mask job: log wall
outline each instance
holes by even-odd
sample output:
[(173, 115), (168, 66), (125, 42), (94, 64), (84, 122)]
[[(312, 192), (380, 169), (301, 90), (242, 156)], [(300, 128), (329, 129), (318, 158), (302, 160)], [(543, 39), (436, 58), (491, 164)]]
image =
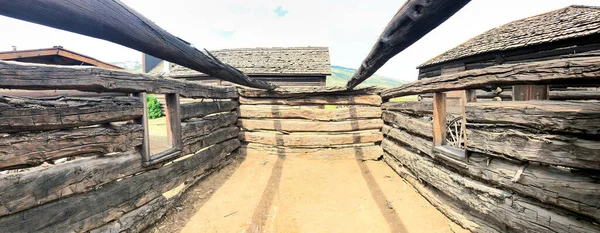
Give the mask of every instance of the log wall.
[[(236, 91), (232, 88), (216, 88), (167, 79), (157, 79), (139, 74), (99, 70), (90, 73), (78, 68), (12, 63), (3, 63), (1, 88), (66, 89), (105, 91), (113, 89), (126, 95), (103, 95), (83, 97), (61, 96), (34, 98), (4, 94), (0, 96), (0, 191), (0, 232), (139, 232), (162, 217), (168, 209), (176, 205), (181, 194), (189, 187), (207, 175), (230, 163), (241, 144), (238, 139), (239, 129), (236, 125), (238, 104)], [(139, 94), (140, 91), (186, 95), (192, 98), (212, 98), (206, 102), (199, 101), (182, 104), (180, 108), (182, 145), (180, 155), (148, 166), (143, 161), (141, 146), (146, 138), (143, 121), (144, 105), (140, 97), (130, 97), (126, 94)]]
[[(509, 87), (490, 88), (501, 82), (482, 75), (503, 69), (504, 65), (438, 77), (441, 82), (419, 81), (405, 86), (382, 91), (383, 99), (413, 93), (421, 93), (422, 101), (393, 103), (388, 101), (382, 104), (382, 118), (385, 123), (382, 129), (384, 136), (381, 146), (384, 151), (384, 161), (443, 213), (464, 227), (474, 232), (600, 232), (600, 132), (597, 128), (600, 123), (600, 109), (595, 96), (597, 81), (573, 83), (571, 88), (561, 84), (553, 86), (548, 101), (510, 101), (513, 95), (503, 96)], [(434, 146), (434, 124), (432, 120), (435, 104), (431, 100), (432, 92), (442, 92), (448, 90), (459, 90), (458, 86), (476, 89), (484, 88), (490, 92), (477, 91), (477, 100), (464, 105), (448, 102), (445, 111), (454, 117), (463, 117), (466, 121), (466, 141), (464, 151), (457, 148), (448, 151), (448, 146)], [(516, 64), (515, 67), (527, 67), (531, 69), (515, 74), (504, 74), (501, 78), (507, 80), (532, 76), (541, 72), (564, 74), (563, 70), (544, 70), (545, 64), (559, 64), (565, 62), (559, 60), (542, 63)], [(553, 79), (561, 75), (539, 76), (539, 81), (546, 84), (555, 84)], [(597, 62), (580, 66), (581, 70), (596, 70)], [(468, 72), (477, 72), (462, 83), (453, 78), (466, 77)], [(585, 62), (597, 60), (596, 57), (579, 60)], [(496, 102), (484, 101), (497, 96)], [(598, 74), (594, 73), (587, 77), (597, 78)]]
[(339, 159), (340, 158), (376, 159), (384, 154), (378, 145), (382, 139), (381, 128), (383, 124), (381, 117), (381, 98), (378, 94), (379, 90), (375, 88), (366, 88), (350, 90), (340, 87), (311, 87), (289, 88), (279, 88), (273, 91), (243, 88), (239, 88), (240, 101), (238, 125), (241, 129), (239, 139), (244, 143), (241, 152), (250, 155), (272, 155), (298, 157)]

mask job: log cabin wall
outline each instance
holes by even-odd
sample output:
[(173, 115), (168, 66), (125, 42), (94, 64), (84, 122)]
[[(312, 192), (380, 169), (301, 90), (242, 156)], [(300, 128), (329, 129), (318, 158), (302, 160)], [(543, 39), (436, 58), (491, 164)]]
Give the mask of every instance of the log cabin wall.
[[(600, 104), (596, 101), (582, 101), (551, 98), (546, 101), (494, 102), (469, 102), (463, 105), (448, 103), (445, 110), (447, 123), (461, 117), (466, 121), (466, 128), (454, 128), (466, 132), (466, 139), (460, 148), (448, 151), (447, 146), (434, 147), (434, 117), (441, 94), (450, 91), (485, 89), (494, 86), (533, 85), (560, 85), (569, 90), (594, 87), (600, 85), (600, 57), (571, 58), (527, 63), (492, 66), (483, 69), (453, 73), (434, 78), (420, 80), (403, 86), (382, 91), (383, 127), (384, 138), (381, 144), (385, 154), (384, 159), (394, 170), (443, 213), (464, 227), (474, 232), (600, 232), (600, 133)], [(433, 96), (438, 93), (433, 101), (394, 102), (389, 100), (395, 97), (411, 95)]]
[(379, 144), (382, 139), (381, 128), (383, 124), (381, 117), (381, 98), (378, 94), (380, 89), (372, 88), (367, 88), (348, 90), (342, 87), (285, 87), (269, 92), (261, 90), (243, 88), (239, 89), (240, 101), (238, 126), (241, 128), (240, 139), (244, 144), (239, 152), (251, 156), (262, 156), (267, 155), (334, 159), (341, 158), (376, 159), (383, 154)]
[[(177, 204), (180, 196), (186, 189), (207, 175), (231, 162), (239, 146), (237, 120), (238, 95), (234, 87), (212, 87), (169, 79), (151, 77), (147, 75), (92, 67), (65, 67), (0, 61), (0, 88), (31, 90), (76, 90), (90, 92), (109, 92), (135, 95), (90, 97), (58, 96), (50, 98), (33, 98), (10, 96), (0, 96), (0, 191), (0, 232), (138, 232), (164, 215), (169, 208)], [(178, 100), (170, 104), (179, 107), (179, 111), (170, 111), (171, 115), (181, 118), (179, 130), (181, 145), (170, 157), (144, 161), (143, 146), (147, 137), (143, 118), (145, 101), (142, 93), (168, 94), (174, 100), (183, 97), (197, 99), (212, 99), (208, 102), (196, 102), (179, 105)]]

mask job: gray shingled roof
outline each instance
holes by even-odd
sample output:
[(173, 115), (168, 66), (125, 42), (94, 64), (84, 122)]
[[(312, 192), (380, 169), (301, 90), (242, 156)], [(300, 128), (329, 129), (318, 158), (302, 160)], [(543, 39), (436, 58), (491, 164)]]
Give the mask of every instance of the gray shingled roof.
[(487, 52), (500, 51), (536, 45), (600, 33), (600, 7), (594, 6), (586, 6), (574, 5), (568, 7), (542, 14), (509, 23), (490, 30), (440, 55), (418, 66), (418, 68), (450, 61)]
[[(277, 47), (273, 48), (250, 48), (228, 49), (209, 51), (213, 55), (223, 62), (229, 64), (245, 73), (249, 75), (285, 75), (289, 76), (298, 75), (331, 75), (329, 50), (328, 47), (286, 47), (288, 48)], [(172, 64), (169, 70), (169, 77), (199, 76), (206, 75), (201, 73), (176, 64)]]

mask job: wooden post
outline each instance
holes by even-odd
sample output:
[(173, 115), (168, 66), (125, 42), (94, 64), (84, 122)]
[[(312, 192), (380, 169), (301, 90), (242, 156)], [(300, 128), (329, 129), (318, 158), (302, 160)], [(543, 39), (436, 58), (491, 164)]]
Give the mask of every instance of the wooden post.
[(433, 108), (433, 137), (434, 147), (441, 146), (446, 144), (445, 135), (446, 137), (446, 93), (441, 93), (437, 92), (439, 93), (434, 93)]
[(165, 94), (166, 102), (166, 109), (167, 129), (167, 133), (168, 139), (171, 143), (172, 148), (177, 150), (181, 150), (182, 148), (181, 123), (180, 102), (179, 100), (180, 98), (178, 94)]
[(547, 85), (516, 85), (514, 86), (513, 87), (513, 101), (518, 101), (539, 100), (548, 100), (549, 98), (549, 86)]
[(139, 149), (140, 153), (142, 154), (142, 158), (144, 162), (150, 161), (150, 145), (149, 140), (148, 119), (148, 112), (146, 100), (146, 93), (137, 93), (133, 95), (141, 99), (141, 100), (143, 104), (143, 113), (142, 117), (137, 119), (135, 123), (141, 124), (143, 127), (143, 139), (142, 144)]

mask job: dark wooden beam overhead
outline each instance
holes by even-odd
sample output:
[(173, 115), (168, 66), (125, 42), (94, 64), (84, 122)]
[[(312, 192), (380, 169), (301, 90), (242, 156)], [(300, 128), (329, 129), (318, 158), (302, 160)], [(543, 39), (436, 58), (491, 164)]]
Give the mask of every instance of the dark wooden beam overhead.
[(380, 68), (390, 59), (417, 41), (432, 30), (445, 21), (467, 4), (471, 0), (408, 0), (391, 20), (382, 33), (369, 54), (363, 61), (361, 65), (347, 84), (347, 88), (351, 89), (358, 85), (375, 73)]
[(162, 29), (151, 21), (118, 0), (96, 0), (92, 1), (70, 0), (0, 0), (0, 14), (2, 15), (80, 34), (113, 42), (151, 55), (195, 70), (218, 78), (242, 85), (263, 89), (274, 89), (275, 86), (267, 82), (252, 79), (233, 67), (223, 63), (217, 59), (198, 50), (188, 43)]

